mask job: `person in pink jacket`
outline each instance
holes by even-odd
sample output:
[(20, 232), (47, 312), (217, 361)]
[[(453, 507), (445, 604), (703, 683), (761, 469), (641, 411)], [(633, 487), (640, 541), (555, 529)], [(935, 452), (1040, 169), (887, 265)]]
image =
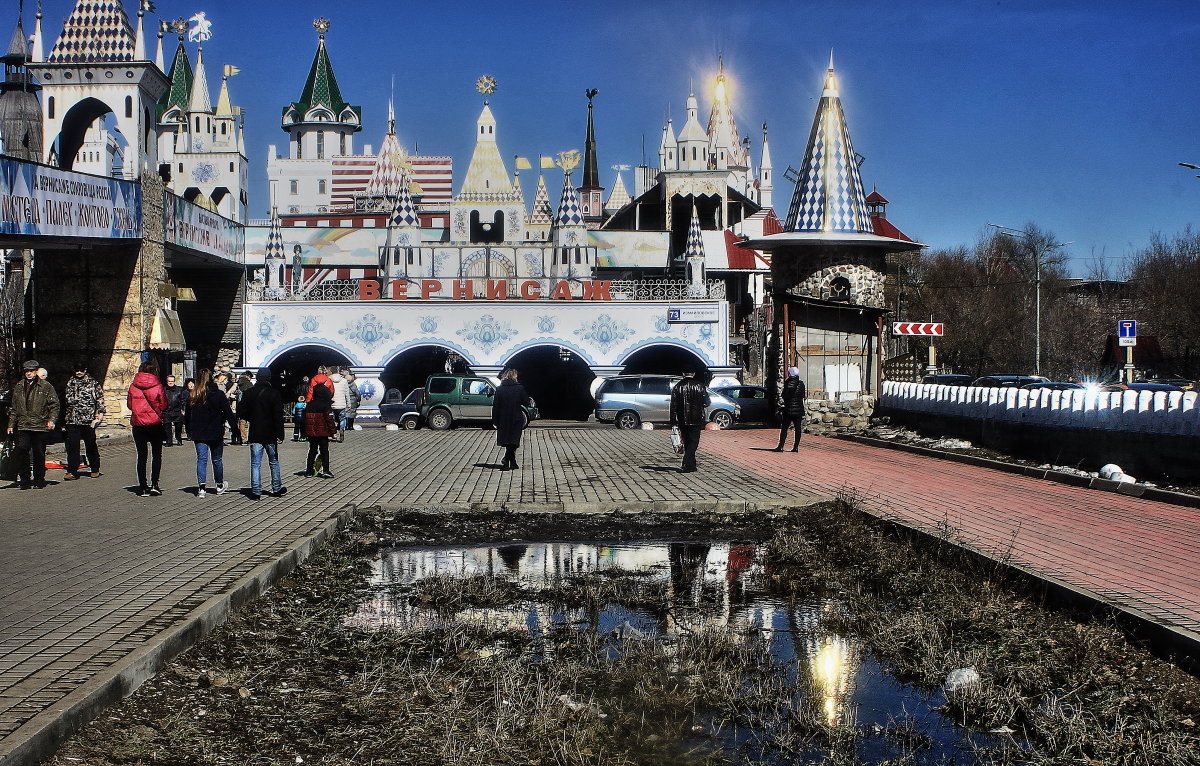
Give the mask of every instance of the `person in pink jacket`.
[[(159, 484), (164, 436), (162, 415), (167, 406), (164, 386), (159, 378), (159, 367), (157, 361), (150, 359), (141, 365), (129, 388), (127, 402), (131, 415), (130, 419), (131, 429), (137, 452), (138, 493), (141, 497), (158, 496), (162, 494)], [(148, 447), (152, 454), (150, 483), (147, 482), (146, 469)]]

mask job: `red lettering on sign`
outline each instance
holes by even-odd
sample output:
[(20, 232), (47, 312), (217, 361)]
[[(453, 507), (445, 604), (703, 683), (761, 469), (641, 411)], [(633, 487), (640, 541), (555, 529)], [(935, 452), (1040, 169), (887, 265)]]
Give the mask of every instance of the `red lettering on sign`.
[(602, 300), (606, 301), (611, 300), (611, 281), (607, 280), (600, 281), (592, 280), (583, 282), (583, 291), (582, 298), (585, 300)]
[(428, 279), (423, 279), (421, 282), (421, 298), (425, 300), (429, 299), (433, 293), (440, 291), (442, 286), (440, 280)]
[(570, 283), (564, 280), (560, 280), (555, 285), (550, 297), (554, 300), (572, 300), (573, 297), (570, 290)]
[(391, 298), (400, 300), (404, 300), (408, 298), (407, 289), (408, 287), (408, 283), (400, 280), (396, 280), (391, 283)]
[(521, 283), (520, 288), (520, 292), (522, 299), (531, 300), (541, 297), (541, 285), (536, 281), (528, 280)]
[(371, 279), (359, 279), (359, 300), (374, 300), (380, 298), (380, 286), (378, 281)]
[(502, 300), (508, 298), (508, 287), (507, 280), (488, 280), (486, 297), (490, 300)]
[(457, 300), (470, 299), (472, 292), (472, 280), (468, 279), (459, 279), (452, 282), (453, 299)]

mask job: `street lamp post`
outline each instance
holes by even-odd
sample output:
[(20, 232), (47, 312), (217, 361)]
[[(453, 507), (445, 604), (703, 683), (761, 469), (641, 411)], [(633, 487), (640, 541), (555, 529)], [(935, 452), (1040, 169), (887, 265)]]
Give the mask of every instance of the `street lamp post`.
[(1035, 375), (1041, 375), (1041, 261), (1044, 255), (1055, 249), (1071, 244), (1071, 242), (1044, 244), (1040, 242), (1027, 231), (989, 223), (988, 226), (998, 229), (1000, 233), (1011, 238), (1023, 240), (1032, 250), (1035, 263), (1035, 274), (1034, 279), (1035, 293)]

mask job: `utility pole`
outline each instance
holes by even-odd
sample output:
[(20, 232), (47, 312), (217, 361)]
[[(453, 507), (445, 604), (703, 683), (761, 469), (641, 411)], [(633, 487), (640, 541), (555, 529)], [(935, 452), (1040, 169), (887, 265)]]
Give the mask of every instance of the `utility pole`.
[(1035, 351), (1034, 358), (1035, 366), (1034, 371), (1036, 375), (1041, 375), (1041, 264), (1042, 258), (1053, 250), (1073, 243), (1065, 242), (1048, 244), (1033, 236), (1029, 231), (987, 223), (988, 226), (998, 229), (1000, 234), (1024, 242), (1034, 255), (1035, 274), (1034, 278), (1035, 290)]

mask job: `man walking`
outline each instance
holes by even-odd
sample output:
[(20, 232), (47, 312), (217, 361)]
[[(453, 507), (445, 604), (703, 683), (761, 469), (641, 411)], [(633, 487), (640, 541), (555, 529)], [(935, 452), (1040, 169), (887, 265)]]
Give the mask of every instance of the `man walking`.
[(702, 430), (705, 424), (705, 410), (710, 402), (706, 386), (695, 378), (694, 371), (684, 371), (684, 378), (673, 387), (671, 395), (670, 423), (680, 427), (684, 445), (684, 454), (681, 472), (693, 472), (697, 470), (696, 455)]
[(95, 430), (106, 414), (103, 389), (100, 383), (89, 375), (84, 362), (80, 361), (74, 365), (74, 374), (65, 387), (65, 424), (66, 474), (63, 480), (70, 481), (79, 479), (80, 441), (83, 441), (86, 454), (89, 476), (95, 478), (101, 475)]
[(37, 374), (40, 364), (35, 360), (29, 360), (23, 363), (23, 379), (14, 387), (6, 432), (15, 435), (14, 456), (20, 489), (28, 490), (31, 486), (40, 489), (46, 486), (45, 452), (50, 433), (54, 428), (59, 416), (59, 402), (57, 394), (47, 381), (39, 378)]
[(795, 367), (788, 367), (788, 376), (783, 385), (781, 394), (782, 402), (782, 408), (779, 413), (780, 431), (778, 446), (772, 451), (783, 452), (789, 427), (794, 427), (794, 439), (792, 451), (797, 452), (803, 429), (805, 411), (806, 387), (799, 377), (799, 370)]
[(270, 384), (272, 374), (269, 368), (262, 368), (257, 371), (255, 383), (242, 396), (238, 413), (239, 417), (247, 422), (251, 462), (251, 480), (250, 497), (255, 500), (260, 500), (262, 495), (261, 466), (264, 451), (267, 456), (270, 468), (272, 494), (279, 498), (287, 492), (283, 485), (278, 454), (278, 445), (285, 437), (283, 405), (281, 396)]

